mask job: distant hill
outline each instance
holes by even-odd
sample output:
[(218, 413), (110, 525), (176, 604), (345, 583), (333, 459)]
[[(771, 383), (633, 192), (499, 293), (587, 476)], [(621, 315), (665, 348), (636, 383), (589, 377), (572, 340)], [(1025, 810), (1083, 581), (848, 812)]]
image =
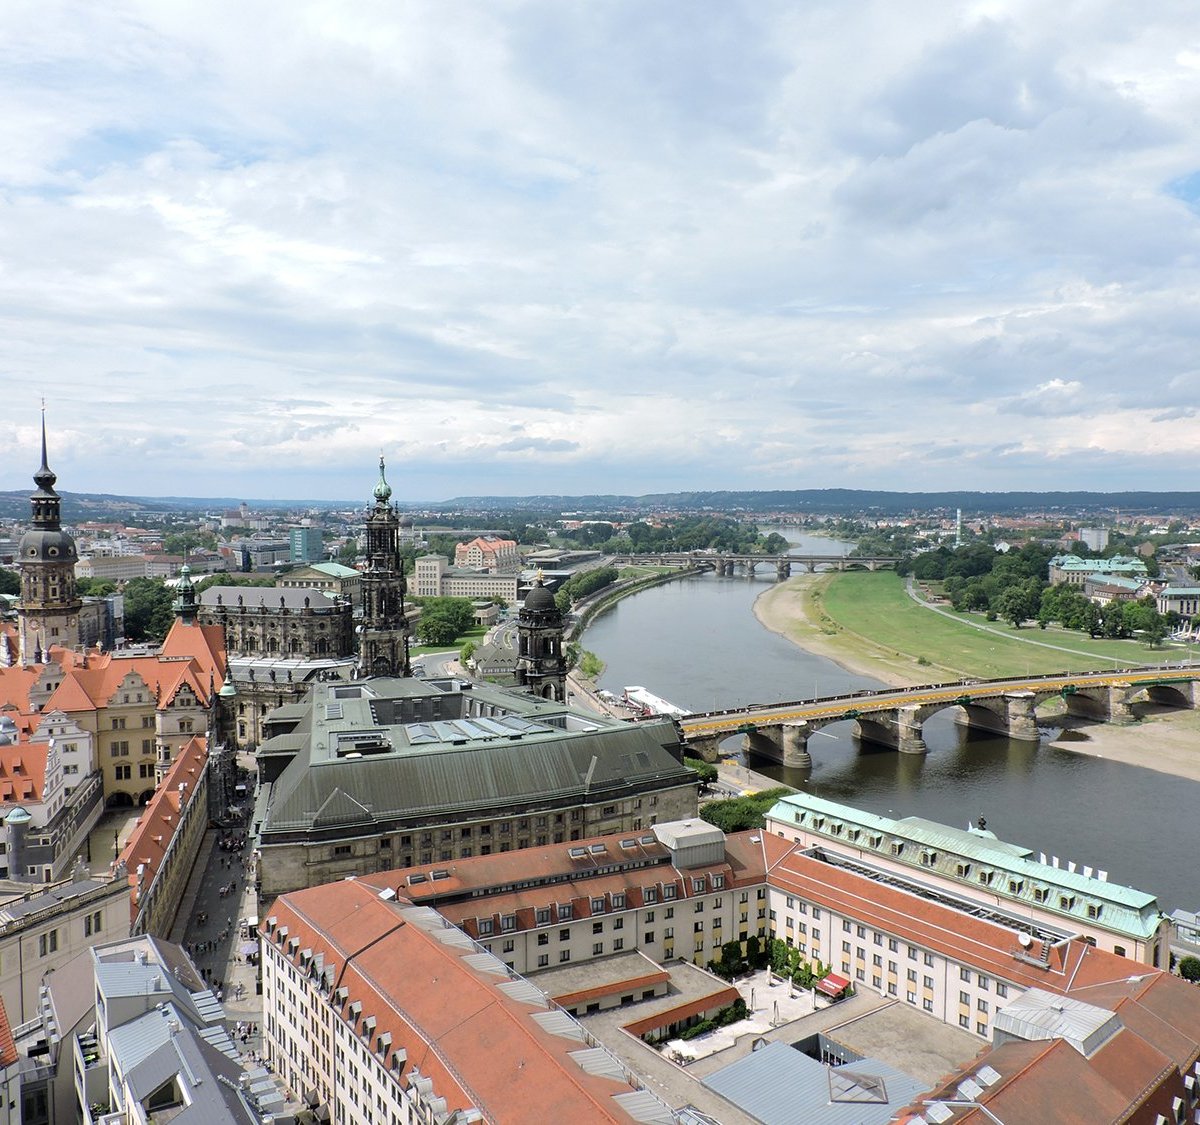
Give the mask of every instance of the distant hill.
[[(1029, 492), (900, 492), (842, 489), (764, 490), (659, 493), (636, 496), (620, 494), (503, 496), (462, 496), (440, 501), (400, 503), (401, 508), (440, 511), (517, 511), (533, 516), (565, 512), (629, 514), (656, 511), (740, 511), (753, 515), (775, 512), (887, 516), (940, 510), (951, 514), (960, 507), (966, 516), (1038, 512), (1062, 516), (1121, 512), (1127, 515), (1161, 516), (1200, 513), (1200, 492)], [(360, 501), (274, 500), (222, 497), (141, 497), (62, 492), (64, 522), (128, 518), (142, 512), (225, 510), (235, 508), (244, 500), (252, 509), (270, 510), (313, 508), (346, 509), (361, 507)], [(0, 492), (0, 518), (26, 520), (29, 514), (29, 490)]]

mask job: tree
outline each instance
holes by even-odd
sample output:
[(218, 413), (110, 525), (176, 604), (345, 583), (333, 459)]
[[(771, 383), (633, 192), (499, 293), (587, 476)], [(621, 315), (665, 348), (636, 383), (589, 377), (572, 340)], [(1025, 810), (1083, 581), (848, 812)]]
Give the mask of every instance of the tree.
[(718, 770), (715, 766), (702, 760), (689, 757), (685, 757), (684, 764), (696, 772), (702, 785), (707, 785), (717, 780), (718, 776)]
[(995, 609), (1004, 619), (1010, 621), (1014, 628), (1019, 628), (1023, 622), (1033, 615), (1035, 611), (1027, 590), (1020, 586), (1009, 586), (1001, 592), (995, 603)]
[(0, 594), (11, 595), (17, 595), (20, 593), (21, 585), (19, 574), (15, 571), (7, 569), (0, 568)]
[(1186, 980), (1193, 982), (1200, 982), (1200, 958), (1191, 955), (1182, 957), (1178, 964), (1179, 975)]
[(103, 597), (116, 592), (116, 584), (110, 580), (93, 578), (79, 578), (76, 584), (77, 593), (82, 597)]
[(126, 583), (124, 590), (124, 619), (125, 635), (131, 642), (162, 641), (174, 620), (172, 607), (173, 593), (159, 579), (135, 578)]

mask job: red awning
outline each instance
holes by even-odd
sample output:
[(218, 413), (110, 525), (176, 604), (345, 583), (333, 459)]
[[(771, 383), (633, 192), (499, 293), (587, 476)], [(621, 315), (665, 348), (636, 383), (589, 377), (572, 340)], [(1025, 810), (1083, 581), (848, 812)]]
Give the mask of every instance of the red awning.
[(831, 997), (839, 996), (851, 983), (849, 979), (834, 973), (830, 973), (816, 983), (816, 988), (823, 993)]

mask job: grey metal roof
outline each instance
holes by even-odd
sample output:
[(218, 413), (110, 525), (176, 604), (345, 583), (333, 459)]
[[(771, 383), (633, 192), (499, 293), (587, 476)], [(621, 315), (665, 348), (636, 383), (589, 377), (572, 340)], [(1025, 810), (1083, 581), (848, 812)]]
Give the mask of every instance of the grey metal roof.
[(238, 1081), (242, 1072), (231, 1043), (232, 1054), (218, 1049), (201, 1037), (188, 1025), (179, 1021), (175, 1009), (168, 1007), (160, 1011), (151, 1011), (110, 1034), (109, 1046), (112, 1057), (125, 1077), (134, 1098), (141, 1102), (174, 1078), (186, 1092), (188, 1103), (171, 1117), (172, 1122), (212, 1125), (216, 1121), (257, 1123), (258, 1118), (238, 1092)]
[(1123, 1027), (1120, 1017), (1110, 1010), (1032, 987), (996, 1013), (993, 1030), (1025, 1040), (1037, 1041), (1063, 1038), (1083, 1056), (1089, 1057)]
[(662, 721), (580, 732), (554, 732), (456, 747), (438, 746), (434, 752), (411, 754), (385, 754), (311, 764), (299, 753), (279, 777), (261, 834), (267, 843), (272, 832), (292, 832), (316, 827), (322, 810), (335, 790), (367, 810), (376, 821), (419, 815), (427, 811), (484, 807), (534, 801), (548, 803), (566, 796), (622, 790), (638, 782), (659, 779), (665, 784), (689, 784), (695, 776), (677, 761), (667, 748), (678, 738), (670, 721)]
[(95, 880), (87, 879), (48, 888), (43, 892), (26, 899), (11, 902), (0, 908), (0, 923), (19, 920), (29, 915), (42, 912), (55, 906), (104, 887), (108, 885)]
[(885, 1125), (895, 1113), (927, 1088), (927, 1084), (875, 1059), (861, 1059), (840, 1068), (831, 1068), (810, 1058), (785, 1043), (773, 1042), (703, 1079), (705, 1085), (766, 1125)]

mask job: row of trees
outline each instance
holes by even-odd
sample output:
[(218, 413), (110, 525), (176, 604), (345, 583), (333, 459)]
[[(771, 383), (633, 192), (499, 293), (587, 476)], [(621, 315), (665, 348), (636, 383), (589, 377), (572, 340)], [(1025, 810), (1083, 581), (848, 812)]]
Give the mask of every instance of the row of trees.
[(909, 567), (914, 577), (923, 580), (942, 580), (943, 590), (956, 611), (984, 613), (991, 620), (1003, 619), (1018, 627), (1034, 619), (1042, 629), (1053, 623), (1097, 637), (1124, 638), (1138, 636), (1151, 645), (1159, 644), (1180, 620), (1176, 613), (1159, 614), (1151, 596), (1132, 601), (1112, 601), (1102, 607), (1088, 599), (1078, 587), (1065, 584), (1050, 586), (1046, 577), (1053, 551), (1036, 543), (1003, 554), (986, 544), (974, 543), (956, 549), (942, 548), (915, 557)]
[(451, 645), (461, 636), (470, 630), (474, 624), (474, 608), (470, 599), (454, 597), (428, 597), (420, 601), (421, 613), (416, 630), (419, 641), (424, 645), (439, 646)]
[(619, 574), (615, 567), (601, 567), (575, 574), (561, 585), (555, 595), (556, 607), (564, 614), (568, 612), (573, 604), (590, 594), (611, 585), (618, 580)]
[(778, 787), (761, 791), (755, 794), (706, 803), (700, 813), (701, 818), (727, 833), (763, 827), (766, 812), (780, 799), (794, 791), (786, 787)]
[(558, 537), (610, 554), (636, 553), (685, 552), (705, 550), (751, 553), (780, 554), (787, 550), (788, 544), (784, 537), (775, 532), (763, 537), (756, 525), (721, 516), (694, 516), (667, 521), (659, 526), (640, 521), (630, 524), (619, 534), (610, 523), (587, 524), (579, 528), (560, 532)]

